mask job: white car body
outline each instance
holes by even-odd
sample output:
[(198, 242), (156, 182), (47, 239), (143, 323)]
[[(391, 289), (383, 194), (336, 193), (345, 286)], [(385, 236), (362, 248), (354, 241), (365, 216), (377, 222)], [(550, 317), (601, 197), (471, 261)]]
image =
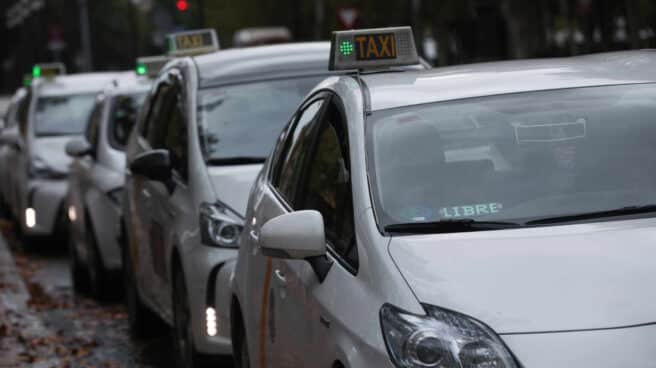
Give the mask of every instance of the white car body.
[[(588, 221), (584, 223), (486, 231), (433, 234), (391, 234), (380, 229), (376, 212), (366, 140), (369, 125), (365, 118), (374, 113), (402, 107), (493, 96), (584, 87), (654, 84), (656, 55), (650, 51), (605, 54), (573, 58), (490, 63), (443, 68), (425, 72), (379, 73), (327, 79), (307, 98), (301, 109), (322, 96), (337, 100), (334, 110), (341, 114), (347, 130), (351, 188), (357, 263), (348, 262), (328, 244), (327, 259), (331, 265), (322, 281), (308, 260), (292, 259), (277, 245), (263, 244), (262, 228), (274, 218), (278, 222), (294, 210), (276, 183), (277, 168), (295, 130), (292, 122), (264, 167), (251, 193), (232, 283), (231, 321), (237, 357), (248, 354), (250, 367), (398, 367), (391, 358), (381, 324), (381, 311), (386, 304), (426, 319), (428, 304), (464, 318), (482, 322), (485, 331), (499, 338), (518, 367), (603, 367), (652, 366), (656, 350), (656, 291), (651, 286), (656, 280), (656, 249), (652, 241), (656, 233), (656, 219), (649, 216)], [(277, 231), (279, 239), (317, 238), (309, 229), (304, 232), (289, 225)]]
[[(226, 355), (231, 353), (229, 318), (228, 302), (220, 299), (229, 295), (228, 282), (221, 281), (231, 274), (231, 264), (237, 256), (237, 248), (209, 245), (203, 239), (204, 230), (199, 223), (199, 211), (208, 206), (229, 212), (236, 222), (241, 223), (246, 207), (249, 192), (268, 152), (250, 162), (248, 158), (226, 163), (212, 163), (205, 155), (200, 137), (203, 131), (198, 119), (203, 92), (233, 87), (255, 85), (264, 81), (285, 81), (299, 78), (316, 77), (288, 108), (290, 113), (315, 83), (327, 75), (329, 45), (325, 43), (268, 46), (221, 51), (191, 58), (179, 58), (172, 61), (162, 70), (145, 102), (143, 112), (126, 148), (128, 167), (123, 204), (124, 227), (127, 241), (125, 270), (133, 280), (136, 300), (171, 325), (176, 328), (175, 307), (175, 279), (182, 274), (189, 313), (189, 331), (194, 353), (213, 355)], [(148, 131), (149, 119), (165, 132), (171, 125), (157, 121), (158, 92), (174, 85), (176, 106), (183, 105), (184, 109), (178, 113), (184, 117), (186, 136), (179, 145), (183, 146), (188, 173), (187, 178), (176, 168), (167, 184), (134, 172), (133, 163), (139, 158), (160, 148), (172, 154), (174, 148), (166, 143), (157, 148), (155, 133)], [(278, 127), (267, 142), (272, 145), (287, 117), (282, 121), (270, 121)], [(207, 325), (215, 319), (208, 317), (208, 310), (215, 310), (216, 328)], [(274, 95), (267, 101), (241, 101), (249, 104), (276, 101)], [(245, 136), (243, 144), (248, 146), (250, 139)], [(246, 115), (250, 110), (244, 107), (243, 111)]]
[[(63, 231), (63, 225), (66, 221), (63, 209), (63, 201), (68, 189), (67, 179), (71, 158), (66, 155), (64, 147), (74, 135), (40, 136), (35, 133), (37, 106), (40, 99), (44, 97), (56, 98), (77, 95), (96, 95), (120, 73), (91, 73), (60, 76), (35, 80), (29, 90), (24, 114), (19, 114), (18, 129), (15, 133), (20, 144), (9, 153), (7, 170), (10, 183), (9, 187), (15, 192), (5, 197), (15, 217), (18, 221), (23, 233), (29, 236), (49, 236)], [(47, 174), (43, 175), (30, 175), (30, 168), (35, 167), (35, 160)]]
[[(88, 272), (94, 286), (100, 286), (115, 281), (111, 276), (117, 274), (121, 269), (122, 265), (120, 237), (121, 200), (124, 183), (125, 163), (124, 143), (117, 139), (127, 139), (128, 127), (120, 132), (126, 137), (118, 138), (116, 124), (115, 118), (121, 99), (140, 98), (149, 90), (151, 82), (146, 78), (137, 76), (133, 73), (126, 73), (112, 83), (98, 95), (87, 126), (85, 137), (73, 139), (89, 150), (78, 157), (74, 157), (69, 178), (69, 187), (66, 210), (70, 225), (69, 234), (72, 247), (71, 254), (77, 266)], [(96, 291), (102, 293), (101, 287)]]

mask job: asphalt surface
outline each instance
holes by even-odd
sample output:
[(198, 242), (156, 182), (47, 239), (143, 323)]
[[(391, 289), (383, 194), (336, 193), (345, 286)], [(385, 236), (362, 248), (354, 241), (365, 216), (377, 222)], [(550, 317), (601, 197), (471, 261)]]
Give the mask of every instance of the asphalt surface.
[(32, 250), (25, 252), (9, 221), (0, 220), (0, 228), (3, 234), (0, 240), (0, 368), (15, 367), (171, 367), (173, 360), (172, 353), (172, 340), (167, 329), (163, 326), (154, 331), (154, 337), (144, 340), (135, 340), (130, 337), (127, 324), (127, 312), (120, 301), (101, 304), (85, 296), (75, 295), (72, 289), (65, 246), (56, 242), (44, 242)]

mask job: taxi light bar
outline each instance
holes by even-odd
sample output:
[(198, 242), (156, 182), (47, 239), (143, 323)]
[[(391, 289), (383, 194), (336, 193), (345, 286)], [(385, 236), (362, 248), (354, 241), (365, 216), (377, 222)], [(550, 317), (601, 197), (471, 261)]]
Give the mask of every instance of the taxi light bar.
[(149, 56), (147, 57), (141, 57), (137, 59), (135, 71), (137, 75), (142, 76), (146, 76), (150, 78), (155, 78), (159, 72), (171, 58), (164, 56)]
[(420, 63), (411, 27), (394, 27), (390, 28), (367, 29), (333, 32), (331, 41), (330, 70), (364, 70), (381, 69), (398, 66), (416, 65)]
[(215, 52), (219, 50), (220, 46), (216, 32), (214, 29), (204, 29), (200, 30), (188, 31), (167, 35), (168, 49), (168, 55), (173, 57), (192, 56)]
[(32, 77), (36, 79), (36, 78), (47, 77), (53, 77), (66, 74), (66, 69), (64, 63), (40, 63), (42, 64), (37, 64), (33, 66), (32, 71)]

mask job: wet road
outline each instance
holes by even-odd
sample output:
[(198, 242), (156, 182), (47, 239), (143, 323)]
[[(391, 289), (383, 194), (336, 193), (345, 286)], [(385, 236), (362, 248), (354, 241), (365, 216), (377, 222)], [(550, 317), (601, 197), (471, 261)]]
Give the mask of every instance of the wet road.
[(73, 294), (65, 248), (60, 244), (39, 244), (38, 248), (26, 253), (20, 249), (20, 244), (7, 221), (0, 221), (0, 227), (11, 249), (16, 271), (5, 265), (0, 277), (0, 368), (29, 366), (38, 367), (171, 367), (173, 362), (171, 340), (166, 328), (162, 327), (153, 332), (154, 337), (146, 340), (133, 340), (128, 333), (126, 310), (120, 302), (100, 304), (89, 298)]

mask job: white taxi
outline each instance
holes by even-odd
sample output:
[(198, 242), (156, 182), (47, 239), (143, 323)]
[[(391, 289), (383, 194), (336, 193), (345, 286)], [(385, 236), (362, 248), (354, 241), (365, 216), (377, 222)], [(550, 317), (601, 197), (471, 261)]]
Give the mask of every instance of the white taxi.
[(65, 70), (62, 64), (40, 64), (33, 68), (34, 79), (19, 107), (17, 120), (17, 129), (8, 129), (1, 139), (12, 149), (6, 155), (9, 186), (13, 191), (5, 198), (20, 226), (20, 230), (28, 238), (39, 236), (65, 235), (66, 219), (63, 202), (68, 186), (69, 166), (72, 160), (65, 152), (65, 146), (70, 139), (83, 134), (97, 94), (108, 84), (121, 75), (120, 73), (95, 73), (64, 75)]
[(656, 249), (653, 240), (656, 236), (656, 124), (656, 54), (651, 51), (626, 52), (562, 59), (501, 62), (422, 71), (383, 71), (386, 67), (410, 63), (417, 58), (409, 28), (338, 32), (333, 35), (332, 68), (360, 70), (349, 76), (333, 77), (322, 82), (303, 103), (276, 145), (251, 193), (232, 286), (232, 332), (237, 367), (339, 367), (456, 368), (653, 367), (656, 336)]

